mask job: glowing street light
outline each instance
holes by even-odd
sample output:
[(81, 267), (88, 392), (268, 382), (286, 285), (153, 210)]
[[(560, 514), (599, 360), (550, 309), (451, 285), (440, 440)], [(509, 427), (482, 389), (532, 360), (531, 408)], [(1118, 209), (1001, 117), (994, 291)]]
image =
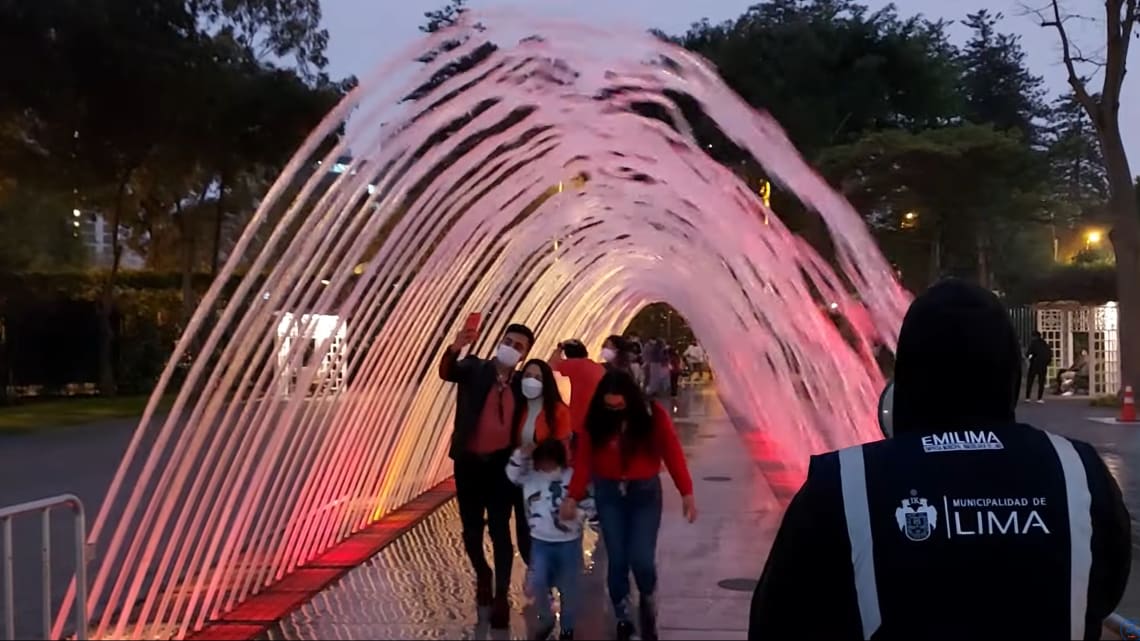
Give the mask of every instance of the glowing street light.
[(1087, 232), (1085, 236), (1086, 244), (1086, 249), (1099, 245), (1102, 239), (1102, 233), (1097, 230), (1092, 230)]
[(913, 229), (917, 227), (919, 216), (917, 212), (913, 211), (908, 211), (903, 215), (903, 219), (901, 225), (901, 229)]
[(771, 183), (766, 180), (762, 180), (760, 185), (759, 194), (765, 206), (770, 208), (771, 190)]

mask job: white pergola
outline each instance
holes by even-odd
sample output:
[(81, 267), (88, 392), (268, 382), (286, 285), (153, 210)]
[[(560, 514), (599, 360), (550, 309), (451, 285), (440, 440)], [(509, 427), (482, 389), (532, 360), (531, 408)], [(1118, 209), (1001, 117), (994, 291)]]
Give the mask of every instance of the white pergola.
[[(288, 398), (293, 394), (301, 392), (307, 397), (312, 390), (298, 390), (297, 384), (305, 370), (315, 369), (310, 387), (321, 386), (326, 390), (336, 392), (343, 391), (347, 367), (347, 361), (343, 346), (347, 333), (346, 324), (338, 317), (333, 315), (309, 314), (295, 315), (289, 312), (278, 313), (278, 322), (276, 336), (278, 393), (281, 398)], [(305, 350), (299, 358), (295, 358), (297, 348)]]
[(1058, 371), (1072, 366), (1083, 348), (1089, 352), (1089, 394), (1093, 396), (1117, 394), (1120, 384), (1120, 360), (1117, 305), (1114, 301), (1099, 305), (1089, 305), (1074, 301), (1051, 301), (1034, 304), (1036, 327), (1053, 350), (1053, 358), (1048, 373), (1048, 381), (1050, 385), (1055, 381)]

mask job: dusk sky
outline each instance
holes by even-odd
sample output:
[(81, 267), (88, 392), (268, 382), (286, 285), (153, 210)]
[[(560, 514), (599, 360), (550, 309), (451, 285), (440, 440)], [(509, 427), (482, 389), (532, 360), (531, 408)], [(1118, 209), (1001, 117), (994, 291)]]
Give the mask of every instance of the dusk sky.
[[(323, 0), (322, 6), (326, 25), (330, 33), (329, 55), (331, 75), (363, 75), (421, 35), (417, 28), (423, 21), (423, 13), (446, 4), (444, 0)], [(570, 17), (593, 23), (620, 24), (646, 28), (655, 27), (672, 34), (684, 31), (689, 24), (705, 16), (715, 22), (740, 15), (755, 0), (532, 0), (528, 2), (499, 0), (470, 0), (469, 5), (476, 10), (496, 7), (525, 6), (529, 12)], [(1022, 4), (1044, 4), (1035, 0), (1023, 3), (1019, 0), (900, 0), (895, 3), (903, 15), (919, 14), (958, 21), (968, 13), (984, 8), (1004, 13), (1003, 30), (1021, 35), (1032, 71), (1044, 77), (1051, 92), (1058, 93), (1068, 87), (1055, 32), (1039, 27), (1034, 17), (1023, 15)], [(1125, 82), (1122, 117), (1133, 173), (1140, 173), (1140, 78), (1140, 56), (1134, 46), (1131, 57), (1132, 70)], [(1093, 51), (1104, 45), (1096, 40), (1100, 27), (1094, 26), (1072, 36)], [(1103, 3), (1088, 0), (1070, 0), (1070, 5), (1087, 4), (1098, 17), (1103, 16)], [(958, 24), (951, 33), (960, 43), (968, 32)], [(864, 0), (873, 10), (887, 5), (886, 0)]]

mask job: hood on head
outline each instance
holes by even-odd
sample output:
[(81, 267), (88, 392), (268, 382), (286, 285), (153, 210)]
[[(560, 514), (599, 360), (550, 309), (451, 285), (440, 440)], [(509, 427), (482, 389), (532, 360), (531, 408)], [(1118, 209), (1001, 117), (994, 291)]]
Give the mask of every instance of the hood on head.
[(993, 293), (977, 286), (956, 280), (947, 280), (933, 286), (914, 301), (905, 316), (900, 333), (895, 364), (893, 421), (895, 433), (944, 431), (1013, 422), (1021, 375), (1020, 347), (1007, 310)]

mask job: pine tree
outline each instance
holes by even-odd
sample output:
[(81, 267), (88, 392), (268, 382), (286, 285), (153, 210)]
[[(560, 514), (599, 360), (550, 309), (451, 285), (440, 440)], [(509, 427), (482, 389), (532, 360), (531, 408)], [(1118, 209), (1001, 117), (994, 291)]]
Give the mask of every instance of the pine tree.
[(1100, 216), (1108, 199), (1108, 183), (1105, 165), (1094, 126), (1087, 113), (1073, 93), (1070, 92), (1057, 98), (1051, 107), (1049, 124), (1045, 133), (1045, 143), (1048, 149), (1053, 189), (1056, 201), (1068, 206), (1066, 223), (1073, 224), (1078, 218)]
[(967, 16), (963, 24), (973, 30), (973, 35), (960, 54), (959, 62), (963, 70), (963, 84), (966, 95), (966, 119), (977, 124), (991, 124), (999, 130), (1017, 130), (1030, 144), (1038, 144), (1040, 136), (1038, 123), (1050, 112), (1043, 101), (1044, 92), (1042, 78), (1029, 73), (1025, 53), (1017, 36), (997, 32), (997, 26), (1003, 17), (1001, 13), (993, 14), (984, 9)]

